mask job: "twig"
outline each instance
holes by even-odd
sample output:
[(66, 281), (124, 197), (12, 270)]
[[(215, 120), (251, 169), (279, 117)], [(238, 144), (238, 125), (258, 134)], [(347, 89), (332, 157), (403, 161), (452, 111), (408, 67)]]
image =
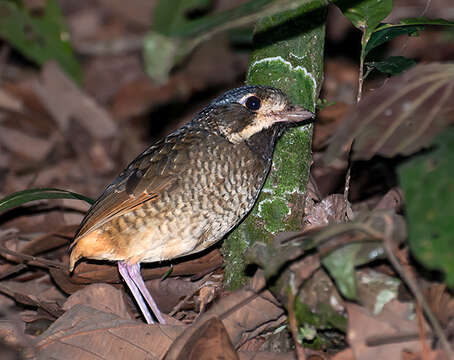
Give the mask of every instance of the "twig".
[[(368, 347), (382, 346), (385, 345), (394, 344), (411, 341), (417, 340), (420, 338), (420, 334), (414, 331), (409, 332), (401, 332), (397, 334), (375, 335), (366, 338), (365, 342)], [(426, 332), (425, 334), (426, 338), (433, 338), (433, 332)]]
[(2, 273), (0, 273), (0, 280), (1, 280), (15, 273), (22, 271), (22, 270), (27, 268), (27, 265), (23, 264), (19, 264), (12, 267), (11, 267), (4, 272)]
[(348, 214), (348, 210), (349, 204), (348, 200), (350, 188), (351, 175), (352, 161), (352, 155), (353, 151), (354, 139), (353, 139), (349, 147), (348, 155), (348, 159), (347, 172), (345, 177), (344, 194), (345, 219), (346, 221), (350, 220)]
[(179, 301), (168, 315), (170, 316), (174, 316), (190, 298), (196, 294), (206, 283), (208, 281), (206, 281), (211, 275), (211, 273), (209, 273), (204, 276), (199, 282), (199, 284), (196, 289), (189, 294), (184, 297), (181, 301)]
[(40, 266), (47, 268), (55, 268), (59, 269), (64, 270), (64, 267), (62, 263), (45, 259), (40, 257), (36, 257), (11, 250), (4, 245), (5, 241), (10, 239), (16, 235), (12, 232), (5, 232), (2, 234), (0, 234), (0, 253), (5, 253), (19, 258), (23, 260), (27, 263), (31, 265)]
[(362, 95), (362, 91), (364, 79), (364, 60), (366, 55), (365, 52), (365, 46), (367, 42), (365, 37), (366, 33), (365, 29), (363, 29), (362, 34), (361, 45), (360, 64), (359, 66), (358, 89), (356, 102), (359, 103), (361, 99)]
[(4, 43), (1, 48), (0, 51), (0, 82), (4, 81), (3, 80), (3, 76), (6, 66), (7, 62), (10, 52), (11, 49), (9, 45), (10, 44)]
[(74, 49), (80, 54), (85, 55), (93, 56), (106, 55), (117, 55), (119, 54), (133, 52), (141, 50), (143, 46), (144, 36), (131, 36), (127, 37), (118, 38), (108, 41), (91, 42), (83, 41), (79, 41), (73, 42)]
[(427, 343), (426, 333), (424, 323), (425, 325), (421, 304), (418, 302), (416, 302), (416, 311), (418, 323), (418, 327), (419, 333), (422, 349), (422, 359), (425, 360), (429, 360), (430, 358), (430, 352), (429, 347)]
[[(366, 54), (365, 51), (365, 46), (367, 42), (366, 39), (366, 33), (365, 29), (362, 29), (361, 49), (359, 69), (358, 80), (358, 89), (357, 94), (356, 103), (359, 103), (362, 97), (362, 90), (365, 76), (364, 75), (364, 62)], [(352, 161), (352, 155), (354, 142), (354, 138), (350, 145), (348, 153), (348, 166), (345, 181), (344, 191), (344, 195), (345, 209), (347, 209), (348, 203), (348, 199), (350, 187)], [(347, 219), (347, 213), (346, 216)]]
[(295, 311), (294, 311), (296, 295), (297, 295), (297, 290), (295, 284), (294, 276), (292, 272), (290, 280), (290, 289), (288, 293), (288, 303), (287, 305), (289, 326), (296, 349), (296, 353), (298, 360), (304, 360), (306, 359), (304, 351), (302, 344), (298, 341), (298, 328)]
[(414, 279), (401, 265), (395, 254), (395, 249), (391, 239), (392, 225), (385, 219), (386, 223), (384, 241), (384, 247), (389, 260), (396, 271), (412, 292), (416, 299), (422, 307), (427, 318), (434, 332), (439, 339), (442, 347), (446, 354), (450, 359), (454, 359), (454, 354), (439, 322), (431, 310), (418, 285)]

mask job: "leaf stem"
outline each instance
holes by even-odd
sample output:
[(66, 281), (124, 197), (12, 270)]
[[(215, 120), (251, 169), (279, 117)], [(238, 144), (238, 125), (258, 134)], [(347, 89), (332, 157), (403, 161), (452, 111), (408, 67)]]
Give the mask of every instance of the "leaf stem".
[(423, 309), (426, 316), (434, 332), (438, 337), (442, 347), (449, 359), (454, 359), (454, 354), (438, 320), (431, 310), (417, 283), (411, 274), (408, 273), (401, 265), (395, 254), (396, 249), (392, 241), (392, 224), (386, 221), (384, 240), (384, 247), (389, 260), (396, 271), (405, 282)]

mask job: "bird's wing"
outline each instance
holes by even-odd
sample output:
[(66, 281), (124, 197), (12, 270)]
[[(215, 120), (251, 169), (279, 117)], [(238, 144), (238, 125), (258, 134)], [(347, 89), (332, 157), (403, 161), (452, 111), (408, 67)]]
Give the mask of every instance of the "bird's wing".
[(156, 199), (163, 190), (169, 190), (190, 165), (189, 157), (191, 152), (203, 140), (203, 136), (198, 131), (181, 137), (176, 134), (156, 143), (136, 158), (102, 194), (92, 206), (83, 220), (75, 237), (75, 240), (97, 229), (104, 224), (115, 218), (140, 207), (145, 203)]

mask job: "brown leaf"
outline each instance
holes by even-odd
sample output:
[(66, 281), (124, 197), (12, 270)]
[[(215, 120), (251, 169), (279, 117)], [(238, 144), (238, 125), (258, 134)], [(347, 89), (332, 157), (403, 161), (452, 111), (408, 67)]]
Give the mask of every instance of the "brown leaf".
[(379, 89), (369, 93), (353, 108), (336, 132), (324, 157), (325, 163), (330, 163), (342, 155), (353, 139), (355, 139), (353, 156), (353, 160), (367, 160), (376, 155), (391, 157), (397, 155), (408, 155), (431, 145), (431, 140), (448, 125), (454, 121), (454, 103), (452, 102), (454, 86), (454, 64), (433, 63), (416, 66), (402, 75), (391, 78)]
[(0, 143), (9, 151), (37, 162), (43, 161), (49, 153), (54, 145), (55, 140), (43, 139), (29, 135), (22, 132), (5, 127), (0, 127)]
[(332, 359), (333, 360), (355, 360), (352, 349), (350, 348), (348, 348), (336, 354)]
[(428, 303), (433, 313), (443, 327), (448, 326), (454, 317), (454, 299), (452, 295), (446, 290), (446, 284), (433, 284), (428, 287), (425, 291), (425, 295)]
[(209, 360), (214, 359), (237, 360), (239, 359), (231, 342), (228, 334), (221, 320), (218, 317), (214, 316), (207, 319), (203, 322), (197, 322), (195, 326), (188, 327), (185, 331), (191, 333), (190, 337), (180, 335), (170, 348), (164, 359), (165, 360)]
[(309, 229), (316, 227), (334, 223), (340, 223), (346, 221), (346, 214), (353, 214), (349, 203), (345, 201), (344, 196), (340, 194), (333, 194), (328, 196), (318, 203), (312, 206), (306, 206), (305, 213), (304, 222), (307, 226), (305, 228), (306, 232)]
[(348, 317), (349, 321), (347, 335), (349, 343), (352, 348), (356, 359), (366, 360), (373, 359), (397, 359), (401, 358), (402, 350), (407, 349), (415, 351), (419, 351), (421, 347), (419, 339), (411, 341), (406, 340), (398, 341), (384, 341), (383, 344), (373, 344), (376, 346), (370, 346), (372, 339), (388, 337), (392, 339), (407, 333), (418, 334), (418, 325), (416, 319), (409, 320), (411, 313), (411, 309), (407, 303), (400, 303), (396, 299), (385, 305), (381, 313), (377, 317), (364, 308), (352, 303), (347, 304)]
[[(58, 269), (50, 269), (51, 275), (62, 290), (69, 294), (80, 289), (82, 285), (98, 282), (118, 283), (121, 281), (115, 264), (95, 264), (81, 261), (77, 266), (72, 277), (69, 272)], [(184, 259), (174, 265), (170, 276), (193, 275), (217, 268), (222, 266), (222, 257), (218, 249), (214, 249), (203, 256), (184, 261)], [(168, 272), (170, 267), (169, 265), (157, 267), (152, 267), (142, 266), (142, 277), (146, 280), (160, 278)]]
[(251, 282), (251, 286), (254, 290), (243, 289), (235, 292), (229, 296), (222, 298), (212, 306), (210, 310), (200, 316), (199, 321), (215, 316), (221, 318), (226, 329), (235, 347), (254, 337), (263, 332), (269, 331), (278, 327), (285, 319), (283, 309), (279, 306), (277, 301), (270, 292), (261, 290), (264, 286), (263, 272), (258, 272)]
[[(4, 343), (17, 348), (26, 346), (29, 340), (27, 335), (25, 335), (25, 324), (17, 320), (3, 319), (0, 323), (0, 341)], [(1, 350), (0, 355), (2, 355)]]
[(70, 239), (72, 239), (75, 231), (79, 225), (63, 225), (55, 230), (41, 236), (39, 236), (28, 242), (22, 247), (18, 251), (25, 254), (32, 255), (36, 255), (68, 244)]
[[(200, 316), (192, 326), (197, 326), (214, 317), (221, 319), (230, 338), (234, 346), (237, 347), (252, 338), (264, 332), (268, 332), (275, 329), (282, 324), (285, 320), (283, 309), (277, 305), (274, 297), (267, 291), (263, 291), (265, 284), (263, 275), (259, 272), (251, 281), (251, 285), (252, 290), (245, 289), (237, 291), (228, 296), (221, 299), (212, 306), (210, 310)], [(186, 344), (188, 340), (193, 335), (193, 331), (188, 329), (181, 336), (178, 341), (182, 344)], [(168, 354), (169, 358), (175, 358), (180, 352), (181, 347), (176, 347)]]
[(57, 64), (53, 62), (49, 62), (43, 66), (41, 81), (33, 84), (36, 93), (49, 112), (53, 115), (59, 126), (62, 131), (66, 132), (69, 127), (71, 119), (74, 119), (96, 139), (105, 139), (114, 136), (116, 131), (116, 125), (112, 120), (107, 112), (86, 95), (61, 71)]
[(3, 89), (9, 94), (19, 101), (20, 101), (22, 109), (15, 109), (9, 108), (5, 120), (6, 125), (14, 128), (19, 131), (23, 130), (34, 135), (47, 136), (55, 131), (55, 123), (45, 108), (41, 103), (35, 92), (34, 92), (31, 84), (36, 81), (36, 77), (35, 76), (16, 82), (5, 82), (3, 85)]
[(286, 353), (264, 352), (256, 352), (240, 351), (238, 354), (240, 360), (297, 360), (296, 356), (293, 352), (291, 353)]
[(128, 21), (128, 23), (138, 24), (139, 25), (149, 27), (152, 17), (152, 12), (156, 2), (147, 0), (133, 0), (129, 3), (127, 7), (124, 6), (124, 2), (121, 0), (101, 0), (100, 4), (104, 7), (110, 12), (115, 13), (115, 15), (123, 18)]
[(431, 350), (427, 353), (423, 354), (422, 352), (417, 353), (407, 350), (403, 350), (401, 360), (448, 360), (449, 358), (443, 351), (438, 349), (433, 349), (435, 350)]
[(104, 312), (111, 313), (125, 319), (133, 319), (132, 315), (128, 310), (124, 297), (124, 293), (120, 290), (109, 284), (92, 284), (76, 292), (69, 297), (63, 305), (63, 310), (67, 311), (74, 306), (78, 304), (86, 305)]
[(314, 130), (313, 143), (312, 147), (314, 151), (324, 148), (331, 137), (336, 130), (341, 125), (341, 121), (351, 106), (343, 102), (339, 102), (334, 104), (320, 110), (317, 115), (317, 120), (314, 124)]
[(404, 202), (403, 193), (401, 189), (399, 188), (393, 188), (387, 192), (375, 207), (374, 210), (395, 210), (393, 211), (398, 212), (400, 211), (402, 207)]
[(73, 307), (62, 316), (46, 331), (36, 339), (34, 346), (28, 355), (37, 359), (105, 359), (116, 360), (114, 359), (155, 360), (161, 359), (177, 336), (184, 330), (184, 326), (170, 325), (148, 325), (142, 322), (128, 319), (122, 319), (113, 314), (104, 312), (79, 304)]
[(198, 282), (189, 281), (179, 278), (166, 278), (165, 280), (155, 279), (146, 282), (146, 284), (150, 291), (159, 308), (162, 312), (169, 313), (180, 301), (184, 297), (192, 295), (199, 289), (200, 285)]
[(16, 97), (12, 94), (11, 94), (4, 89), (0, 89), (0, 109), (10, 111), (19, 112), (23, 111), (23, 104), (21, 100)]
[(52, 286), (43, 282), (33, 281), (24, 282), (12, 281), (2, 281), (0, 285), (0, 292), (11, 297), (19, 303), (37, 307), (43, 310), (52, 317), (56, 318), (61, 315), (63, 311), (57, 301), (62, 299), (64, 296), (56, 292), (52, 292), (53, 298), (49, 298), (49, 296), (41, 296)]

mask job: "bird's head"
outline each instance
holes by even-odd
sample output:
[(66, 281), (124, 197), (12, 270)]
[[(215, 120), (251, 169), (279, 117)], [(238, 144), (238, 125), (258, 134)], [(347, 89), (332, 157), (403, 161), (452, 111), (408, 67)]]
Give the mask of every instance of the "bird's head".
[(313, 118), (313, 113), (300, 107), (293, 105), (286, 95), (280, 90), (275, 88), (262, 86), (246, 86), (230, 90), (214, 100), (201, 114), (203, 118), (207, 119), (211, 126), (215, 126), (220, 133), (229, 141), (233, 143), (239, 143), (244, 141), (248, 141), (256, 135), (262, 133), (270, 134), (273, 137), (290, 124), (296, 123)]

